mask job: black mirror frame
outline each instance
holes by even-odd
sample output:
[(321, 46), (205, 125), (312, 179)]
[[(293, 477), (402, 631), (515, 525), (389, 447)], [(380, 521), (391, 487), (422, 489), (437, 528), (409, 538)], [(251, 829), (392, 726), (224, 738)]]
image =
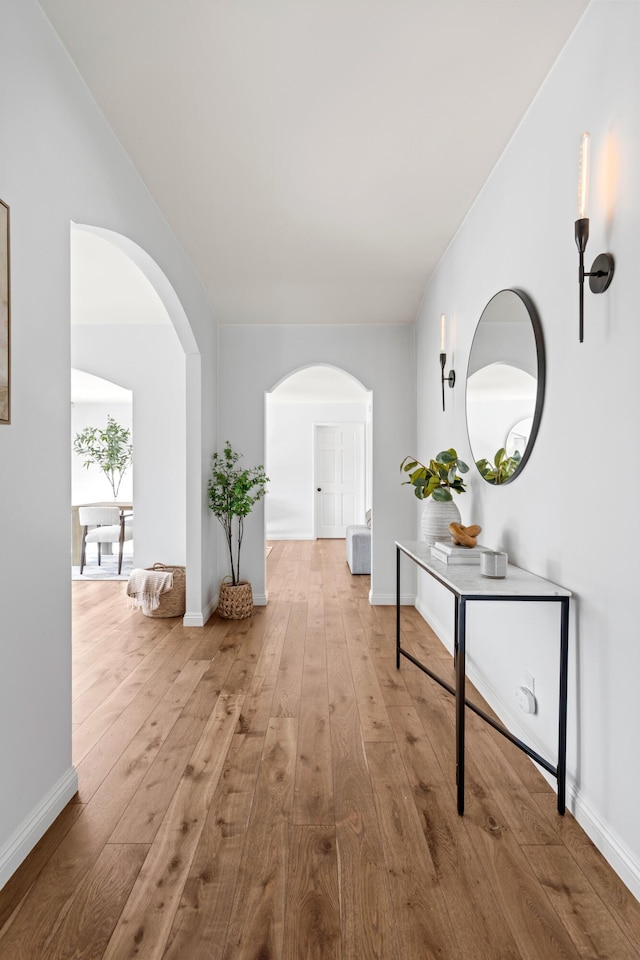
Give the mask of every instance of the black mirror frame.
[(521, 473), (529, 458), (537, 437), (542, 416), (546, 384), (546, 357), (542, 325), (536, 308), (531, 298), (522, 290), (518, 288), (504, 288), (492, 296), (483, 309), (476, 326), (469, 354), (465, 382), (465, 423), (467, 431), (467, 436), (474, 464), (477, 468), (469, 431), (469, 423), (467, 413), (467, 386), (469, 378), (469, 368), (473, 351), (473, 345), (483, 316), (490, 305), (496, 297), (503, 293), (512, 293), (519, 297), (527, 310), (533, 329), (536, 351), (537, 387), (532, 427), (524, 453), (517, 468), (511, 476), (501, 484), (492, 484), (480, 475), (484, 481), (492, 486), (503, 486), (515, 480)]

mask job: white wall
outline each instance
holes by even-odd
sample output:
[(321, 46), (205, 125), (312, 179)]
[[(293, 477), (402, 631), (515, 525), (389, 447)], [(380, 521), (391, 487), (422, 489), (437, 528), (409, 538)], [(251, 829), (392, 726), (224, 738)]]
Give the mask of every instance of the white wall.
[[(314, 453), (315, 425), (351, 422), (367, 423), (367, 403), (289, 403), (273, 402), (271, 395), (266, 396), (266, 470), (270, 479), (265, 505), (266, 539), (313, 539), (315, 535), (314, 522)], [(364, 517), (357, 522), (364, 522)]]
[[(632, 530), (638, 502), (636, 486), (640, 463), (636, 424), (640, 410), (640, 326), (636, 321), (640, 296), (640, 153), (639, 130), (640, 60), (640, 5), (615, 1), (592, 3), (441, 263), (426, 292), (418, 322), (418, 456), (427, 457), (443, 447), (456, 446), (463, 459), (470, 457), (465, 426), (463, 382), (474, 328), (489, 297), (502, 288), (519, 287), (532, 296), (542, 321), (547, 355), (547, 387), (540, 432), (524, 473), (508, 486), (495, 488), (472, 475), (469, 492), (458, 500), (464, 522), (481, 522), (483, 543), (508, 550), (513, 562), (573, 590), (568, 761), (571, 805), (584, 826), (636, 894), (640, 896), (640, 772), (631, 743), (638, 726), (637, 678), (640, 673), (636, 596), (638, 563)], [(470, 626), (471, 653), (502, 714), (521, 724), (526, 716), (514, 707), (514, 689), (528, 668), (534, 673), (541, 710), (525, 728), (547, 748), (555, 748), (558, 615), (526, 605), (520, 616), (506, 606), (475, 613)], [(577, 252), (574, 241), (579, 141), (585, 128), (592, 136), (591, 236), (587, 250), (587, 270), (596, 254), (609, 250), (615, 256), (616, 272), (611, 289), (599, 297), (585, 292), (585, 343), (578, 343)], [(455, 317), (454, 365), (460, 381), (447, 395), (447, 413), (438, 409), (438, 318), (443, 311)], [(449, 644), (452, 639), (452, 599), (433, 584), (420, 585), (420, 607)]]
[(135, 515), (134, 559), (135, 566), (146, 567), (158, 561), (174, 565), (186, 565), (186, 484), (185, 461), (186, 434), (185, 383), (185, 356), (172, 325), (119, 324), (115, 325), (72, 325), (71, 336), (72, 365), (132, 390), (134, 453), (133, 482), (135, 489), (134, 509)]
[[(406, 325), (315, 326), (219, 325), (220, 368), (219, 373), (219, 434), (244, 454), (247, 465), (265, 463), (265, 392), (270, 391), (287, 375), (308, 365), (327, 364), (344, 370), (373, 392), (372, 459), (373, 492), (372, 599), (375, 603), (395, 603), (395, 559), (394, 540), (411, 536), (415, 514), (415, 499), (400, 483), (399, 463), (411, 451), (415, 440), (415, 408), (414, 327)], [(264, 501), (260, 501), (245, 525), (243, 575), (252, 581), (255, 601), (265, 602), (264, 532)], [(411, 595), (411, 585), (407, 577), (406, 590)]]
[[(148, 252), (186, 314), (193, 341), (188, 349), (189, 457), (188, 461), (192, 540), (198, 555), (192, 595), (201, 608), (207, 600), (200, 567), (209, 582), (217, 581), (217, 561), (209, 531), (202, 525), (206, 514), (205, 489), (208, 458), (202, 450), (215, 442), (215, 326), (203, 288), (191, 265), (105, 121), (34, 0), (4, 0), (0, 6), (0, 32), (4, 48), (0, 60), (0, 127), (4, 141), (0, 156), (0, 193), (11, 209), (12, 373), (12, 425), (0, 427), (0, 608), (2, 612), (0, 660), (0, 885), (5, 881), (75, 790), (76, 780), (71, 759), (70, 600), (69, 543), (70, 467), (70, 294), (70, 221), (104, 226), (128, 238)], [(37, 582), (37, 604), (32, 579), (24, 576), (36, 556), (46, 575)], [(46, 502), (46, 535), (34, 505)]]

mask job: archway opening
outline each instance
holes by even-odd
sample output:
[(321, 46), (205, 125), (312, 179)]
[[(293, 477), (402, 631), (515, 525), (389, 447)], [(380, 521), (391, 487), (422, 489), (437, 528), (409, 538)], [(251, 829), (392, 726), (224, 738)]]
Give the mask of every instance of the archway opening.
[[(186, 489), (187, 441), (185, 346), (193, 348), (193, 340), (188, 321), (171, 286), (152, 259), (138, 245), (111, 231), (71, 224), (71, 366), (76, 369), (129, 390), (134, 398), (131, 421), (134, 448), (132, 482), (134, 525), (133, 553), (135, 566), (145, 567), (159, 561), (172, 565), (186, 565), (187, 549)], [(106, 408), (98, 412), (106, 417)]]
[(372, 498), (372, 393), (346, 371), (330, 365), (316, 364), (294, 371), (281, 380), (266, 396), (266, 428), (265, 447), (267, 472), (270, 478), (269, 493), (265, 503), (266, 540), (306, 540), (321, 537), (344, 538), (347, 525), (365, 524)]

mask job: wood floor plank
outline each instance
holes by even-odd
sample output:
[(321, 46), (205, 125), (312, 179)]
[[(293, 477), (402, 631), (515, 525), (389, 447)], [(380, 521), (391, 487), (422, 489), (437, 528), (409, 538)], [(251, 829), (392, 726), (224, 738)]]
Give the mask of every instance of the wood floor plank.
[(163, 742), (189, 699), (197, 673), (189, 668), (185, 677), (184, 668), (189, 656), (189, 647), (173, 650), (163, 665), (165, 671), (156, 671), (140, 691), (138, 695), (118, 717), (96, 744), (76, 766), (78, 774), (78, 794), (81, 801), (86, 802), (91, 798), (134, 737), (149, 744), (149, 751), (154, 751)]
[(238, 731), (233, 737), (227, 759), (208, 813), (169, 938), (163, 960), (220, 960), (231, 915), (249, 818), (253, 801), (258, 768), (264, 745), (273, 693), (274, 678), (255, 677), (239, 718)]
[(344, 958), (361, 956), (376, 960), (400, 960), (399, 948), (387, 875), (370, 779), (346, 644), (328, 643), (328, 677), (331, 712), (330, 719), (336, 819), (336, 836), (340, 873), (342, 949)]
[(523, 847), (523, 852), (579, 951), (581, 957), (588, 957), (594, 960), (637, 960), (640, 955), (640, 942), (631, 943), (575, 862), (568, 850), (561, 845), (555, 846), (533, 845)]
[(342, 952), (336, 840), (334, 826), (299, 825), (292, 828), (290, 843), (291, 848), (284, 941), (282, 960), (342, 960)]
[[(68, 804), (63, 810), (26, 859), (8, 881), (2, 889), (0, 901), (0, 930), (6, 932), (18, 909), (43, 868), (48, 862), (57, 848), (82, 812), (83, 808), (82, 804)], [(2, 953), (0, 948), (0, 958)]]
[(366, 749), (383, 844), (386, 867), (391, 880), (390, 886), (401, 957), (423, 956), (425, 960), (435, 960), (444, 956), (461, 954), (454, 927), (451, 922), (432, 858), (426, 844), (404, 767), (395, 744), (385, 743), (366, 743)]
[(514, 768), (508, 763), (504, 754), (498, 747), (494, 737), (489, 737), (484, 729), (474, 733), (473, 746), (474, 758), (479, 765), (491, 770), (491, 791), (504, 815), (509, 828), (514, 834), (520, 844), (557, 844), (559, 840), (557, 828), (557, 819), (549, 821), (542, 815), (534, 799), (523, 784)]
[(122, 682), (133, 674), (146, 658), (148, 652), (142, 649), (122, 657), (118, 662), (107, 667), (100, 665), (90, 672), (90, 685), (73, 701), (73, 722), (81, 724), (96, 709), (96, 705), (103, 703), (113, 692), (120, 689)]
[(521, 847), (513, 841), (507, 829), (493, 827), (488, 830), (478, 830), (473, 834), (483, 860), (493, 892), (505, 917), (523, 960), (578, 960), (580, 954), (532, 871), (528, 860)]
[(413, 702), (412, 696), (407, 688), (402, 672), (396, 669), (395, 658), (383, 657), (372, 651), (372, 661), (375, 668), (384, 702), (386, 707), (395, 706), (411, 706)]
[(139, 714), (142, 718), (146, 717), (174, 680), (179, 670), (176, 666), (182, 659), (180, 652), (176, 650), (176, 644), (171, 632), (166, 635), (133, 674), (125, 678), (118, 689), (106, 700), (97, 705), (86, 720), (77, 727), (73, 737), (73, 759), (75, 764), (80, 763), (83, 759), (107, 733), (112, 733), (115, 725), (124, 714), (123, 721), (128, 730), (129, 720), (127, 714)]
[(272, 607), (255, 607), (253, 616), (245, 621), (247, 628), (244, 634), (244, 641), (238, 653), (239, 658), (253, 665), (254, 671), (263, 652), (264, 641), (273, 615)]
[(227, 960), (254, 960), (258, 957), (280, 960), (282, 955), (286, 893), (286, 881), (289, 857), (289, 836), (297, 743), (297, 719), (279, 716), (270, 719), (262, 755), (251, 816), (244, 844), (245, 854), (242, 860), (223, 956)]
[(414, 707), (396, 707), (389, 710), (396, 738), (424, 835), (449, 915), (455, 927), (460, 957), (472, 957), (476, 960), (520, 960), (520, 954), (488, 881), (484, 866), (473, 841), (474, 826), (467, 819), (458, 816), (446, 778)]
[[(311, 609), (306, 629), (303, 670), (301, 685), (301, 702), (292, 822), (296, 824), (334, 824), (333, 782), (329, 717), (329, 704), (327, 680), (326, 645), (321, 619), (324, 608), (322, 604), (317, 604)], [(320, 616), (320, 625), (316, 620)]]
[(103, 954), (104, 960), (133, 960), (137, 958), (162, 956), (209, 808), (242, 707), (241, 699), (220, 697), (190, 760), (122, 913), (121, 918)]
[(191, 681), (183, 683), (184, 701), (173, 704), (176, 709), (176, 717), (140, 784), (110, 837), (110, 842), (122, 844), (141, 843), (151, 844), (161, 823), (182, 776), (187, 762), (203, 732), (204, 720), (179, 716), (190, 694), (196, 686), (209, 665), (208, 661), (189, 661), (183, 672)]
[(211, 623), (207, 625), (201, 633), (198, 644), (193, 650), (192, 655), (195, 660), (212, 660), (219, 650), (229, 630), (230, 622), (216, 617)]
[(291, 603), (291, 610), (287, 625), (284, 643), (280, 659), (277, 682), (274, 694), (274, 712), (275, 716), (292, 717), (299, 717), (300, 709), (301, 685), (304, 655), (304, 643), (306, 632), (307, 610), (306, 602)]
[(82, 641), (74, 642), (72, 660), (73, 664), (74, 678), (79, 678), (85, 669), (105, 655), (109, 656), (131, 652), (150, 639), (158, 640), (173, 629), (174, 623), (164, 618), (156, 619), (146, 617), (139, 612), (134, 615), (130, 612), (127, 618), (111, 627), (98, 627), (93, 633), (91, 640), (83, 635)]
[(5, 960), (47, 960), (48, 945), (56, 934), (77, 891), (81, 888), (105, 846), (113, 826), (109, 818), (109, 807), (89, 804), (82, 806), (81, 812), (74, 824), (54, 851), (46, 865), (39, 874), (8, 928), (3, 930), (0, 939), (0, 959)]
[(272, 714), (272, 704), (275, 685), (275, 676), (261, 676), (256, 673), (253, 677), (245, 698), (238, 724), (238, 734), (251, 734), (255, 736), (265, 738), (269, 718)]
[(102, 955), (118, 921), (124, 905), (137, 878), (148, 851), (148, 846), (142, 844), (124, 845), (106, 844), (82, 886), (78, 890), (54, 936), (48, 944), (46, 954), (47, 960), (89, 960), (93, 957)]
[(351, 671), (353, 678), (364, 739), (368, 741), (393, 741), (394, 737), (387, 713), (384, 699), (377, 674), (371, 657), (365, 632), (362, 626), (356, 605), (352, 603), (343, 603), (341, 607)]
[(290, 605), (278, 599), (272, 604), (272, 614), (262, 642), (262, 648), (256, 666), (256, 674), (263, 676), (277, 677), (290, 613)]
[(633, 895), (613, 870), (573, 816), (568, 811), (564, 817), (558, 818), (555, 794), (547, 790), (543, 793), (533, 794), (541, 811), (554, 824), (564, 844), (583, 871), (600, 898), (620, 925), (631, 943), (640, 946), (640, 903)]

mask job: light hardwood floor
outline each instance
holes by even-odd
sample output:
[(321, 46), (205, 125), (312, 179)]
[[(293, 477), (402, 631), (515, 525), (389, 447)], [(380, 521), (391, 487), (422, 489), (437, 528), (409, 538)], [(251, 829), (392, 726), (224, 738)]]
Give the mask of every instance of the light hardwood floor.
[[(269, 604), (244, 621), (211, 620), (205, 629), (186, 629), (176, 620), (151, 619), (127, 608), (123, 582), (74, 583), (74, 759), (79, 775), (80, 791), (0, 894), (0, 960), (339, 960), (566, 960), (572, 958), (640, 959), (640, 907), (569, 815), (557, 817), (553, 792), (525, 757), (472, 714), (468, 717), (466, 814), (456, 816), (454, 788), (453, 702), (444, 691), (407, 662), (396, 672), (394, 656), (394, 609), (368, 605), (369, 577), (352, 577), (344, 563), (344, 541), (274, 543), (268, 562)], [(405, 644), (450, 671), (450, 657), (414, 610), (404, 609)]]

